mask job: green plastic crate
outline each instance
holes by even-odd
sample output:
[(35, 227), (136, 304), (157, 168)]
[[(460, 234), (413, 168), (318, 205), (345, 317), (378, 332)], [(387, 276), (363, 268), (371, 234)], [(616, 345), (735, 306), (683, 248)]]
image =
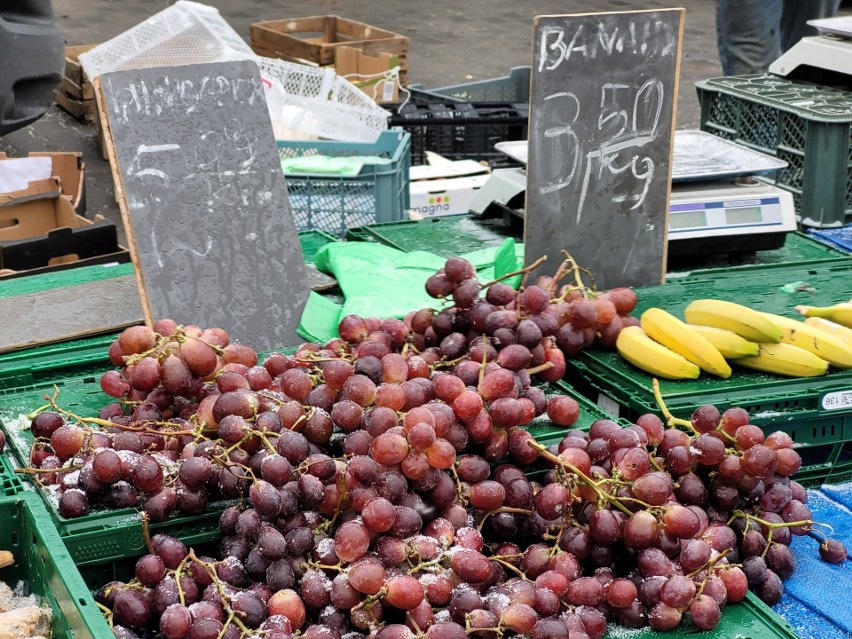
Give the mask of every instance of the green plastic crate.
[(24, 491), (23, 483), (19, 476), (15, 473), (14, 464), (8, 453), (0, 453), (0, 497), (12, 496)]
[(841, 226), (846, 214), (852, 213), (852, 145), (849, 138), (852, 133), (852, 92), (769, 74), (710, 79), (696, 84), (701, 110), (701, 129), (776, 156), (788, 162), (788, 166), (775, 173), (774, 184), (793, 193), (796, 209), (805, 225), (815, 227)]
[(96, 265), (79, 267), (58, 271), (9, 279), (0, 279), (0, 298), (4, 298), (35, 293), (46, 290), (77, 285), (125, 276), (134, 274), (132, 263), (124, 263), (122, 264)]
[[(809, 483), (829, 479), (838, 480), (852, 475), (852, 410), (828, 410), (822, 400), (829, 392), (852, 391), (852, 371), (834, 371), (823, 377), (800, 379), (746, 371), (735, 367), (731, 378), (723, 380), (704, 374), (697, 380), (660, 380), (662, 394), (668, 406), (676, 415), (687, 417), (699, 405), (709, 403), (722, 409), (740, 405), (751, 412), (754, 424), (787, 431), (797, 441), (804, 463), (799, 476)], [(663, 286), (639, 288), (636, 317), (649, 307), (660, 307), (680, 317), (691, 300), (705, 298), (735, 301), (761, 311), (796, 317), (795, 304), (828, 305), (852, 297), (852, 267), (825, 266), (807, 270), (793, 267), (750, 274), (748, 279), (735, 275), (710, 277), (688, 282), (673, 282)], [(591, 348), (568, 361), (568, 376), (582, 392), (604, 406), (632, 419), (645, 412), (658, 412), (652, 391), (652, 376), (632, 366), (616, 353)]]
[(48, 387), (55, 382), (73, 375), (82, 375), (98, 373), (111, 365), (108, 356), (109, 346), (118, 334), (110, 333), (102, 335), (30, 348), (0, 355), (0, 390), (4, 390), (31, 386)]
[(0, 498), (0, 549), (11, 550), (16, 564), (0, 570), (0, 578), (13, 588), (21, 581), (27, 584), (29, 593), (37, 597), (41, 605), (49, 606), (53, 612), (51, 639), (110, 639), (112, 632), (100, 612), (87, 586), (68, 553), (38, 497), (32, 494), (22, 494), (14, 497)]
[[(469, 215), (452, 215), (419, 220), (367, 225), (350, 231), (346, 239), (353, 240), (371, 240), (407, 252), (422, 250), (447, 258), (485, 248), (499, 246), (510, 236), (507, 228), (497, 221), (483, 221)], [(512, 236), (521, 241), (521, 236)]]
[[(792, 627), (781, 617), (757, 598), (753, 593), (749, 592), (746, 599), (741, 603), (727, 605), (722, 612), (720, 623), (713, 631), (702, 632), (684, 622), (678, 629), (667, 632), (656, 632), (647, 627), (635, 630), (629, 629), (611, 623), (604, 639), (630, 638), (641, 639), (686, 639), (697, 637), (704, 639), (798, 639)], [(93, 591), (113, 580), (128, 581), (133, 575), (135, 561), (141, 553), (124, 561), (114, 561), (80, 567), (80, 573), (88, 588)], [(211, 547), (206, 548), (195, 546), (196, 554), (202, 554), (206, 551), (215, 555), (215, 549)]]
[[(69, 519), (59, 516), (54, 497), (48, 488), (32, 483), (44, 502), (51, 517), (76, 564), (82, 565), (133, 556), (145, 547), (141, 532), (139, 511), (133, 508), (105, 511), (94, 511), (82, 517)], [(7, 434), (7, 444), (20, 460), (28, 460), (32, 437), (30, 432), (21, 428), (27, 421), (20, 417), (44, 404), (45, 389), (28, 388), (0, 394), (0, 426)], [(164, 522), (151, 524), (152, 533), (163, 532), (179, 537), (190, 544), (208, 541), (218, 535), (218, 516), (231, 501), (212, 502), (204, 515), (174, 515)], [(102, 392), (96, 376), (58, 382), (60, 390), (58, 401), (60, 406), (83, 417), (95, 415), (111, 399)]]
[(802, 233), (796, 232), (787, 235), (784, 246), (776, 250), (762, 251), (741, 256), (704, 256), (669, 264), (666, 281), (689, 281), (713, 276), (735, 274), (749, 274), (767, 269), (794, 267), (810, 268), (815, 266), (842, 265), (844, 260), (851, 264), (852, 257), (844, 251), (818, 241)]
[(317, 230), (301, 231), (299, 237), (300, 243), (305, 262), (313, 265), (316, 255), (321, 248), (327, 244), (333, 242), (338, 241), (338, 238), (326, 232)]

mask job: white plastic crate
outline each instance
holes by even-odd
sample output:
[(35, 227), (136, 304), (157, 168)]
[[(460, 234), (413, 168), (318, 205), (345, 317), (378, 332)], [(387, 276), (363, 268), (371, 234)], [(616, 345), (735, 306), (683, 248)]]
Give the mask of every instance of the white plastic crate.
[[(273, 123), (278, 123), (283, 128), (318, 137), (333, 140), (371, 143), (376, 142), (380, 133), (388, 128), (388, 113), (350, 82), (336, 74), (333, 68), (321, 68), (288, 62), (278, 59), (258, 57), (262, 77), (275, 82), (283, 91), (278, 119), (273, 113)], [(280, 140), (289, 136), (276, 135)]]
[(194, 64), (252, 59), (258, 58), (251, 49), (213, 7), (186, 0), (179, 0), (175, 4), (152, 16), (127, 31), (79, 56), (80, 62), (90, 81), (105, 72), (142, 68), (178, 66)]

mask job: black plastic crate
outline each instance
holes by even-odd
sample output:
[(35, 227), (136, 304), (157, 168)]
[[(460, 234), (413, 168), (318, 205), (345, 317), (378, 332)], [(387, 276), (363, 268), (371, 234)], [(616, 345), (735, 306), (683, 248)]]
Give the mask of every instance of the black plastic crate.
[(412, 164), (426, 164), (426, 151), (431, 151), (449, 159), (470, 159), (489, 162), (492, 167), (517, 165), (511, 160), (493, 147), (497, 142), (527, 139), (529, 111), (529, 104), (521, 102), (458, 102), (448, 101), (410, 102), (397, 109), (389, 119), (389, 126), (401, 128), (411, 134)]

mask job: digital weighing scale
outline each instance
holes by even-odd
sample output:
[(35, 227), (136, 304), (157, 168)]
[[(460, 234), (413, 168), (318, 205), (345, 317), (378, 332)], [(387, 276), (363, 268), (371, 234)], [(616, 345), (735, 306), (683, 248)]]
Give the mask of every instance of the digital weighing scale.
[[(700, 131), (675, 131), (669, 222), (669, 255), (674, 257), (702, 254), (741, 253), (780, 248), (784, 243), (786, 234), (798, 230), (792, 193), (756, 179), (754, 175), (761, 175), (786, 167), (786, 162)], [(484, 218), (502, 217), (507, 224), (516, 224), (524, 218), (526, 182), (526, 169), (522, 168), (496, 169), (471, 202), (471, 213)], [(527, 160), (527, 141), (501, 142), (496, 148), (525, 165)]]
[(820, 81), (813, 72), (828, 72), (843, 76), (852, 76), (852, 16), (812, 20), (806, 23), (819, 31), (820, 35), (803, 38), (768, 67), (771, 73), (787, 77), (796, 74), (809, 74), (812, 81)]

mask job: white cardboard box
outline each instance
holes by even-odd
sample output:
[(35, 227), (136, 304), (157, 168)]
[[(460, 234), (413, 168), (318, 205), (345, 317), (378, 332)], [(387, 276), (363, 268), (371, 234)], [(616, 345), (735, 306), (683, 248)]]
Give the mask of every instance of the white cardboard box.
[(454, 214), (469, 213), (470, 204), (477, 191), (490, 177), (490, 169), (471, 160), (460, 160), (460, 161), (412, 167), (410, 173), (410, 216), (415, 219)]

